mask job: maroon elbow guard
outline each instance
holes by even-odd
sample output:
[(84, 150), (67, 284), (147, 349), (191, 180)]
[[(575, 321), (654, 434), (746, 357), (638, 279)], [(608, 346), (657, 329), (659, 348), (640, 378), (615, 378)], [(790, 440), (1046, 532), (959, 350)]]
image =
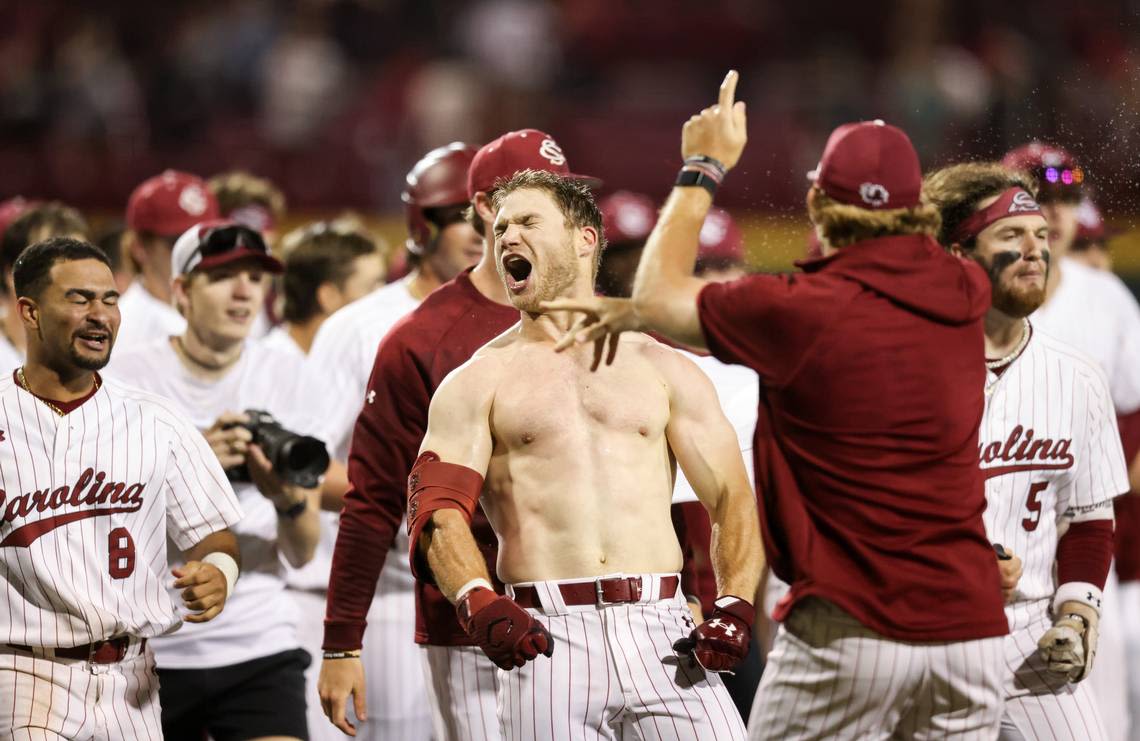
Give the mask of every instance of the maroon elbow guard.
[(463, 513), (466, 521), (470, 523), (482, 489), (484, 479), (481, 474), (465, 466), (442, 462), (437, 454), (431, 451), (424, 451), (416, 461), (408, 478), (408, 512), (407, 516), (410, 548), (410, 559), (412, 571), (416, 578), (429, 583), (433, 581), (429, 568), (418, 546), (419, 538), (434, 512), (441, 509), (454, 509)]

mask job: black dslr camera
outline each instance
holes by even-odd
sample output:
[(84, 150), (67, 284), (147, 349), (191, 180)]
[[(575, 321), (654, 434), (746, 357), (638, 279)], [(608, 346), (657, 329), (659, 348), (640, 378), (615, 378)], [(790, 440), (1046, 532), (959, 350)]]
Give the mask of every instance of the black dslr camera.
[[(253, 442), (261, 448), (271, 463), (274, 471), (283, 481), (304, 488), (315, 488), (330, 464), (330, 458), (323, 442), (313, 437), (300, 435), (286, 429), (268, 412), (250, 409), (244, 412), (249, 418), (249, 423), (232, 426), (242, 426), (251, 432)], [(227, 477), (233, 482), (251, 482), (248, 467), (244, 465), (226, 470)]]

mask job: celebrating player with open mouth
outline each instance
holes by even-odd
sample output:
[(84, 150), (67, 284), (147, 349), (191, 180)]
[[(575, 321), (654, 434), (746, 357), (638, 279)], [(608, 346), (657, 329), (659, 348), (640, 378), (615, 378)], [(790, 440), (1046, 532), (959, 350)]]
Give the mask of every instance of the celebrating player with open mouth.
[[(712, 385), (690, 360), (643, 335), (626, 335), (616, 361), (595, 373), (590, 349), (551, 352), (569, 318), (541, 311), (542, 300), (590, 297), (603, 241), (600, 214), (586, 186), (547, 172), (524, 171), (499, 187), (494, 194), (495, 262), (522, 321), (482, 348), (442, 384), (432, 401), (427, 432), (409, 481), (413, 568), (423, 577), (429, 572), (457, 610), (465, 630), (500, 668), (499, 711), (505, 738), (580, 739), (584, 729), (602, 738), (741, 739), (744, 726), (716, 672), (732, 668), (747, 652), (754, 614), (752, 605), (763, 561), (755, 503), (732, 428), (721, 411)], [(713, 559), (720, 595), (711, 617), (695, 629), (679, 584), (681, 553), (670, 515), (674, 455), (714, 522)], [(499, 538), (498, 576), (508, 585), (508, 596), (496, 595), (468, 524), (480, 502)]]
[(1128, 491), (1128, 478), (1105, 372), (1089, 357), (1045, 333), (1035, 332), (1027, 317), (1043, 303), (1050, 262), (1049, 228), (1033, 196), (1035, 187), (1026, 176), (989, 163), (968, 163), (945, 168), (926, 176), (924, 192), (940, 208), (943, 218), (940, 240), (952, 253), (974, 260), (988, 272), (992, 286), (992, 305), (985, 318), (986, 348), (985, 412), (981, 425), (979, 449), (987, 496), (985, 527), (991, 539), (1021, 554), (1025, 570), (1005, 609), (1011, 632), (1005, 639), (1005, 713), (1002, 724), (1002, 739), (1039, 738), (1047, 727), (1057, 736), (1108, 739), (1093, 693), (1081, 682), (1093, 667), (1103, 589), (1113, 553), (1113, 497)]
[[(0, 614), (0, 694), (9, 700), (0, 714), (0, 737), (7, 739), (161, 739), (158, 680), (148, 639), (171, 632), (183, 622), (204, 623), (220, 615), (237, 577), (238, 543), (228, 528), (242, 515), (228, 479), (199, 431), (167, 400), (99, 376), (110, 356), (119, 325), (118, 293), (105, 253), (84, 241), (59, 237), (29, 247), (16, 262), (12, 275), (29, 346), (26, 364), (0, 380), (0, 576), (7, 604)], [(171, 578), (166, 575), (168, 535), (186, 559)], [(187, 614), (180, 616), (167, 583), (178, 589)]]

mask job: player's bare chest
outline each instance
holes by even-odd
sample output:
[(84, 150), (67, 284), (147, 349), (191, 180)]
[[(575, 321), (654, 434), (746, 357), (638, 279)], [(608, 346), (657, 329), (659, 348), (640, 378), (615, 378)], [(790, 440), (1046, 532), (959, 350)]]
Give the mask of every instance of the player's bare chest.
[(529, 364), (525, 373), (514, 375), (497, 389), (492, 414), (492, 423), (496, 438), (512, 445), (555, 441), (583, 435), (590, 436), (611, 433), (658, 439), (668, 420), (669, 401), (668, 392), (657, 376), (645, 367), (634, 364), (604, 368), (596, 372), (563, 362)]

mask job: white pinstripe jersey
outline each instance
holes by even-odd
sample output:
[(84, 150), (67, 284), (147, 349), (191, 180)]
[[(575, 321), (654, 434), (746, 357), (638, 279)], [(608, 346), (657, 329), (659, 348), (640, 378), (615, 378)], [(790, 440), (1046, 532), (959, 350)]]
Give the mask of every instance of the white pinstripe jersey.
[(0, 578), (5, 590), (5, 606), (0, 609), (0, 643), (58, 647), (79, 645), (121, 634), (150, 637), (170, 632), (182, 623), (172, 595), (168, 594), (167, 536), (184, 551), (212, 533), (236, 523), (242, 515), (232, 489), (201, 434), (166, 399), (106, 379), (94, 396), (63, 417), (25, 390), (8, 373), (0, 377)]
[(24, 362), (23, 356), (9, 340), (0, 332), (0, 374), (10, 374)]
[[(1062, 524), (1082, 510), (1086, 512), (1128, 490), (1128, 480), (1114, 411), (1103, 371), (1090, 357), (1034, 328), (1026, 349), (998, 376), (987, 370), (985, 410), (979, 433), (980, 465), (986, 479), (987, 508), (983, 517), (989, 538), (1022, 558), (1024, 573), (1018, 585), (1018, 602), (1005, 608), (1013, 631), (1037, 616), (1054, 592), (1054, 564), (1058, 537), (1068, 525)], [(1103, 515), (1111, 518), (1111, 507)]]
[[(399, 320), (416, 308), (419, 302), (409, 292), (409, 277), (380, 288), (335, 312), (319, 329), (308, 356), (309, 377), (321, 383), (320, 402), (323, 428), (327, 433), (331, 455), (337, 460), (347, 462), (355, 422), (366, 400), (366, 392), (380, 341)], [(377, 593), (393, 590), (410, 590), (414, 583), (407, 558), (389, 558), (377, 583)], [(333, 540), (322, 540), (315, 557), (325, 578), (321, 584), (301, 583), (305, 575), (290, 581), (294, 586), (325, 587), (331, 567)], [(408, 548), (405, 527), (397, 531), (394, 550), (405, 554)], [(307, 574), (317, 573), (317, 566), (306, 570)]]

